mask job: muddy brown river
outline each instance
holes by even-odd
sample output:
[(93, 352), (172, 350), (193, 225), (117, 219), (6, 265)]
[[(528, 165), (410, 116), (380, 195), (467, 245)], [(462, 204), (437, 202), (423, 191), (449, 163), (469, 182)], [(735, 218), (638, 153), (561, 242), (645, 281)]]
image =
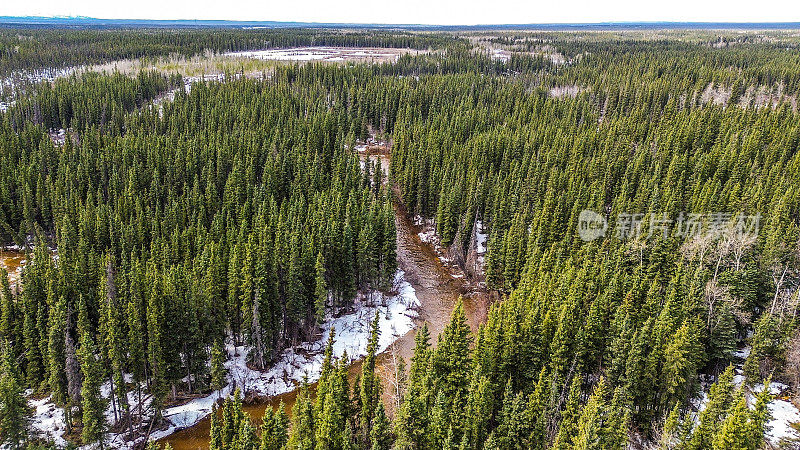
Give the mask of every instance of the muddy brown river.
[(25, 254), (15, 250), (6, 250), (0, 249), (0, 265), (8, 274), (9, 281), (13, 289), (20, 277), (21, 269), (25, 262), (26, 258)]
[[(480, 323), (485, 323), (489, 301), (487, 295), (480, 291), (470, 291), (462, 278), (455, 278), (439, 258), (432, 246), (421, 241), (418, 235), (420, 229), (411, 222), (403, 205), (395, 203), (397, 231), (397, 255), (400, 268), (405, 271), (407, 280), (413, 285), (420, 303), (417, 325), (428, 324), (433, 344), (449, 321), (451, 313), (460, 295), (463, 296), (466, 315), (471, 329), (476, 332)], [(382, 375), (384, 402), (390, 412), (394, 409), (395, 398), (391, 395), (393, 376), (398, 358), (403, 358), (408, 364), (413, 353), (415, 329), (400, 338), (377, 357), (376, 371)], [(161, 444), (170, 444), (174, 450), (186, 450), (207, 449), (209, 444), (210, 418), (207, 417), (194, 426), (182, 430), (160, 440)], [(290, 413), (298, 393), (296, 390), (253, 404), (245, 405), (244, 409), (259, 424), (266, 408), (276, 408), (282, 402)], [(362, 367), (358, 360), (352, 364), (349, 369), (351, 384)], [(388, 168), (388, 161), (382, 161), (384, 168)]]

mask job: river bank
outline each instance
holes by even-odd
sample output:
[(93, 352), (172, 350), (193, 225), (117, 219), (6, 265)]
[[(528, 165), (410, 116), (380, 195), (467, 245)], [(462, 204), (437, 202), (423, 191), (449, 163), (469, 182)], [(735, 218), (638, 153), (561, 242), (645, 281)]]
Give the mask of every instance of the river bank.
[[(424, 236), (423, 227), (415, 223), (402, 203), (394, 201), (397, 233), (397, 254), (399, 267), (404, 273), (404, 278), (414, 290), (418, 303), (417, 311), (418, 315), (414, 320), (414, 328), (399, 337), (379, 354), (376, 363), (376, 370), (381, 376), (383, 387), (383, 400), (391, 415), (398, 401), (392, 393), (397, 364), (400, 358), (408, 362), (413, 354), (415, 333), (424, 322), (428, 326), (434, 346), (438, 336), (449, 322), (451, 313), (459, 298), (463, 299), (464, 308), (470, 328), (476, 332), (480, 324), (485, 322), (491, 300), (489, 295), (476, 284), (470, 284), (465, 276), (444, 261), (431, 243), (423, 240), (420, 235)], [(174, 450), (192, 450), (209, 448), (210, 417), (206, 417), (195, 425), (173, 433), (159, 440), (160, 444), (170, 444)], [(282, 403), (290, 413), (298, 393), (296, 389), (282, 394), (260, 399), (245, 405), (244, 410), (258, 423), (267, 408), (276, 408)], [(351, 383), (361, 369), (361, 360), (351, 363), (349, 372)]]

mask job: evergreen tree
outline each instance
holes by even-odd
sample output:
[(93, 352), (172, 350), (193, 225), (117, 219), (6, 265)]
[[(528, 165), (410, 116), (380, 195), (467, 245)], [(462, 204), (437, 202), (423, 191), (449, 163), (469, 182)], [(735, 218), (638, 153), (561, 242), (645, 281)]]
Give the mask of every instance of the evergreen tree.
[(209, 450), (220, 450), (224, 449), (224, 444), (222, 430), (222, 426), (220, 423), (220, 415), (221, 413), (216, 403), (212, 407), (212, 411), (210, 417), (210, 439)]
[(392, 438), (390, 432), (390, 422), (386, 415), (384, 407), (382, 402), (379, 402), (375, 411), (370, 433), (370, 443), (371, 450), (389, 450), (391, 447)]
[(733, 372), (733, 367), (729, 366), (712, 386), (709, 392), (709, 399), (705, 409), (700, 413), (699, 420), (699, 424), (692, 434), (688, 447), (690, 449), (706, 449), (711, 448), (714, 440), (714, 432), (724, 419), (727, 411), (734, 399)]
[(395, 431), (396, 437), (395, 446), (399, 448), (425, 448), (430, 437), (429, 430), (430, 423), (429, 419), (431, 400), (430, 402), (431, 391), (429, 371), (430, 353), (430, 334), (426, 323), (416, 332), (414, 353), (412, 357), (407, 389), (402, 399), (395, 421)]
[(31, 417), (27, 401), (23, 395), (23, 389), (16, 369), (16, 365), (7, 343), (2, 342), (2, 373), (0, 373), (0, 442), (12, 449), (22, 449), (28, 436), (28, 426)]
[(49, 316), (48, 339), (49, 376), (48, 381), (53, 401), (58, 405), (66, 407), (67, 399), (66, 361), (64, 333), (67, 328), (66, 309), (66, 299), (62, 295), (55, 304)]
[(292, 424), (290, 428), (291, 431), (286, 446), (288, 450), (311, 450), (315, 449), (314, 409), (311, 400), (309, 399), (308, 386), (304, 383), (298, 396), (292, 414)]
[(459, 299), (452, 313), (450, 321), (439, 337), (437, 346), (432, 356), (431, 363), (435, 379), (436, 386), (444, 392), (446, 398), (451, 402), (458, 398), (464, 399), (469, 379), (471, 365), (470, 348), (471, 340), (469, 328), (461, 299)]
[(78, 326), (80, 334), (80, 346), (78, 350), (78, 356), (83, 377), (81, 392), (82, 406), (82, 427), (81, 437), (84, 443), (88, 444), (98, 442), (102, 448), (106, 430), (105, 415), (105, 402), (101, 395), (100, 389), (102, 382), (102, 364), (98, 357), (96, 348), (90, 327), (86, 303), (81, 299), (79, 306), (79, 319)]
[(256, 431), (251, 422), (249, 415), (245, 414), (243, 420), (241, 420), (236, 438), (233, 444), (228, 448), (233, 448), (237, 450), (259, 450), (259, 440)]
[(362, 363), (362, 369), (360, 381), (359, 395), (361, 419), (360, 427), (364, 437), (365, 442), (369, 440), (371, 436), (371, 426), (374, 419), (376, 409), (381, 402), (381, 384), (375, 372), (375, 362), (380, 332), (379, 327), (379, 313), (376, 312), (370, 328), (370, 336), (367, 346), (367, 354)]
[(211, 353), (211, 388), (216, 391), (221, 390), (226, 384), (226, 370), (224, 366), (224, 363), (226, 359), (226, 353), (223, 348), (223, 346), (218, 342), (214, 342)]
[(126, 307), (126, 311), (128, 335), (129, 363), (133, 382), (136, 387), (137, 399), (137, 413), (140, 423), (143, 414), (142, 401), (142, 385), (145, 381), (145, 366), (146, 362), (145, 357), (146, 353), (141, 319), (137, 307), (132, 300), (128, 300)]
[(325, 309), (327, 305), (328, 297), (328, 286), (325, 277), (325, 261), (322, 253), (318, 253), (315, 265), (315, 280), (314, 299), (315, 317), (318, 324), (322, 324), (325, 319)]
[(289, 420), (282, 401), (276, 410), (269, 408), (266, 410), (262, 420), (261, 431), (261, 437), (260, 446), (261, 450), (279, 450), (283, 449), (287, 442), (288, 438), (288, 434)]

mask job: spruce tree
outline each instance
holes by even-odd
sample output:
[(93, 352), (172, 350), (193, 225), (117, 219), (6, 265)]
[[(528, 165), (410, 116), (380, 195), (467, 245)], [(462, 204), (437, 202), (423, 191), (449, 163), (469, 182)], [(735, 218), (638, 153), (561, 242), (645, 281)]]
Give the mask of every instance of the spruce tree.
[(210, 437), (209, 450), (220, 450), (224, 449), (224, 444), (222, 430), (222, 426), (220, 423), (221, 418), (220, 417), (221, 413), (216, 403), (212, 406), (212, 410), (210, 416)]
[(211, 388), (216, 391), (221, 390), (226, 384), (226, 370), (224, 366), (227, 355), (222, 345), (218, 341), (213, 343), (211, 354)]
[(725, 414), (732, 403), (734, 399), (733, 372), (733, 367), (728, 365), (728, 368), (723, 372), (712, 386), (709, 392), (709, 400), (704, 410), (700, 413), (699, 420), (699, 425), (695, 428), (688, 446), (689, 449), (697, 450), (711, 448), (713, 444), (715, 431), (725, 418)]
[(322, 324), (325, 319), (325, 309), (327, 305), (328, 297), (328, 286), (325, 277), (325, 261), (322, 253), (318, 253), (315, 265), (315, 278), (314, 301), (315, 318), (318, 324)]
[(367, 346), (367, 354), (362, 363), (362, 369), (359, 390), (359, 396), (361, 419), (360, 427), (364, 437), (364, 442), (368, 441), (371, 434), (371, 425), (374, 418), (376, 408), (381, 403), (380, 399), (381, 395), (381, 384), (375, 372), (376, 354), (378, 346), (380, 333), (379, 326), (380, 314), (376, 312), (370, 328), (370, 336)]
[(31, 417), (27, 401), (23, 395), (23, 389), (16, 369), (17, 365), (9, 348), (7, 342), (2, 342), (2, 373), (0, 373), (0, 442), (12, 449), (22, 449), (28, 436), (28, 427)]
[(53, 401), (58, 405), (66, 407), (67, 399), (66, 361), (64, 333), (67, 328), (66, 307), (66, 300), (64, 296), (60, 296), (54, 305), (49, 317), (48, 338), (49, 377), (48, 382)]
[(437, 346), (432, 356), (432, 367), (435, 378), (436, 387), (442, 390), (448, 402), (452, 402), (459, 398), (464, 399), (467, 385), (468, 385), (471, 366), (470, 346), (471, 342), (471, 337), (462, 302), (460, 298), (451, 315), (450, 321), (439, 337)]
[(166, 365), (164, 350), (163, 324), (164, 322), (163, 313), (163, 305), (161, 297), (160, 286), (154, 283), (149, 299), (147, 311), (148, 353), (148, 359), (150, 370), (150, 378), (149, 389), (153, 397), (152, 405), (156, 413), (156, 420), (160, 419), (162, 408), (166, 399), (167, 392)]
[(382, 402), (379, 402), (375, 411), (370, 432), (370, 446), (371, 450), (389, 450), (391, 447), (392, 438), (390, 432), (390, 422), (386, 415), (384, 407)]
[(146, 352), (144, 341), (141, 318), (139, 310), (133, 301), (129, 300), (126, 305), (126, 311), (128, 336), (129, 364), (133, 382), (136, 387), (137, 401), (137, 413), (140, 423), (143, 412), (142, 397), (142, 383), (146, 382), (145, 377), (146, 370), (145, 366), (146, 362), (145, 356)]
[(308, 386), (304, 383), (297, 398), (292, 414), (292, 424), (290, 428), (291, 431), (286, 446), (287, 450), (314, 450), (316, 446), (315, 443), (314, 409), (311, 400), (309, 399)]
[(239, 427), (235, 441), (228, 447), (238, 450), (259, 450), (260, 446), (258, 437), (250, 419), (249, 415), (245, 414), (240, 422)]
[(106, 430), (105, 415), (106, 401), (102, 398), (100, 389), (102, 382), (102, 364), (98, 356), (97, 351), (90, 327), (86, 303), (81, 299), (79, 306), (79, 316), (80, 346), (78, 350), (78, 356), (83, 377), (83, 382), (81, 390), (82, 428), (81, 435), (82, 441), (86, 444), (98, 442), (102, 448)]
[(282, 401), (274, 412), (271, 408), (267, 408), (262, 419), (260, 446), (261, 450), (279, 450), (283, 449), (287, 442), (288, 438), (288, 434), (289, 420)]

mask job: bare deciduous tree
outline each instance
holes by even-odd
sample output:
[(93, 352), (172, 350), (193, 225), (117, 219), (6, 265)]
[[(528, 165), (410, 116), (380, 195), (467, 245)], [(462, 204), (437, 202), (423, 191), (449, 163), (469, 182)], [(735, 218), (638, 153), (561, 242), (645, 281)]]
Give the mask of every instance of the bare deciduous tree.
[(800, 398), (800, 330), (797, 330), (789, 341), (787, 345), (786, 362), (784, 370), (792, 385), (793, 391)]

